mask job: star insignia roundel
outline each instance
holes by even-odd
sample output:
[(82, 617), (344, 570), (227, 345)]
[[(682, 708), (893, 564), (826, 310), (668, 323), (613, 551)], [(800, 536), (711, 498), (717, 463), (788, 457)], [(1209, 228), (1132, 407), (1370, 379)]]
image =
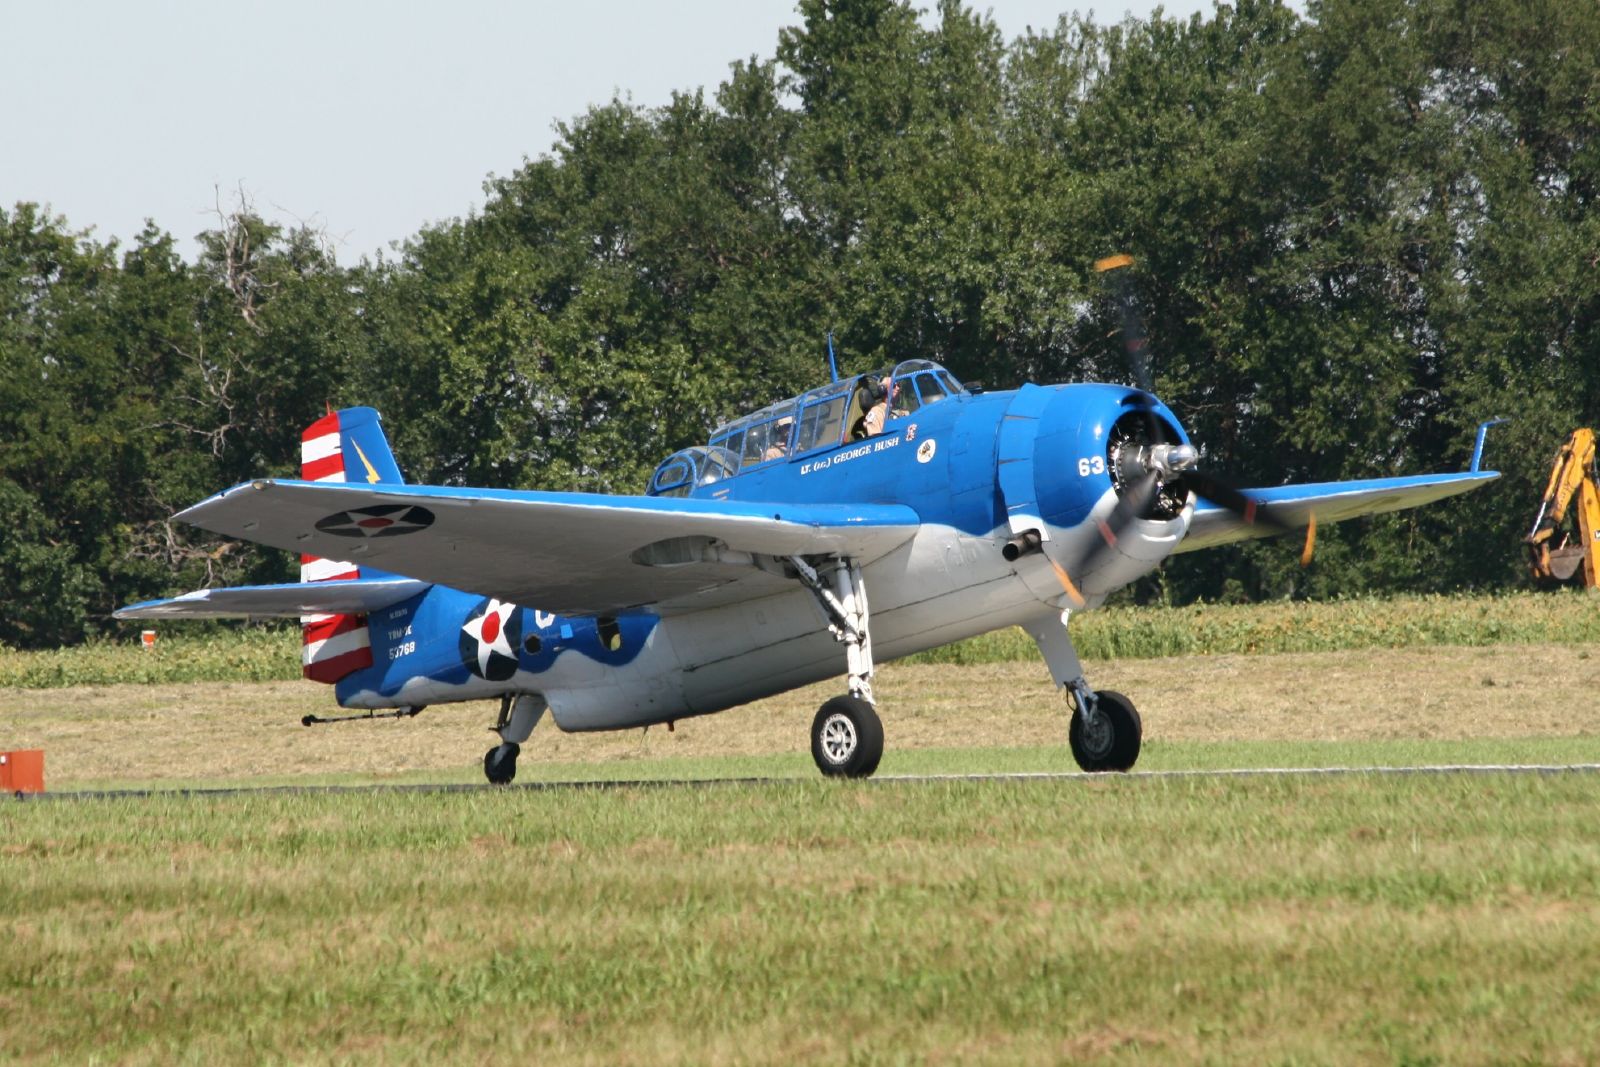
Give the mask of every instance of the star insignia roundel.
[(318, 531), (342, 537), (367, 539), (371, 538), (399, 536), (418, 532), (431, 526), (434, 521), (434, 514), (426, 508), (415, 505), (383, 505), (335, 513), (317, 521), (314, 526)]
[(516, 673), (518, 662), (518, 648), (521, 638), (520, 609), (514, 604), (490, 598), (480, 603), (468, 617), (460, 632), (459, 646), (462, 662), (474, 675), (492, 681), (506, 681)]

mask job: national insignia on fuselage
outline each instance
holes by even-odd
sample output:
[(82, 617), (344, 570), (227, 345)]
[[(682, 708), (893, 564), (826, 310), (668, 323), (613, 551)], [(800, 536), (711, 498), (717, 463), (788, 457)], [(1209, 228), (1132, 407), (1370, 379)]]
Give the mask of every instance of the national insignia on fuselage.
[(474, 675), (492, 681), (505, 681), (515, 674), (518, 664), (518, 648), (521, 638), (520, 610), (516, 605), (491, 598), (481, 602), (462, 626), (459, 643), (462, 662)]

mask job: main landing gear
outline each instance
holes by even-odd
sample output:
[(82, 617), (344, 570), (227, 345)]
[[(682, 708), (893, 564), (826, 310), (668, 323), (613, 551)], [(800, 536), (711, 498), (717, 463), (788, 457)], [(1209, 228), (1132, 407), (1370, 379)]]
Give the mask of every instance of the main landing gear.
[(502, 699), (496, 725), (491, 729), (501, 737), (501, 743), (487, 750), (483, 761), (485, 776), (490, 784), (499, 785), (509, 784), (514, 778), (521, 743), (527, 740), (546, 709), (543, 698), (535, 694), (505, 694)]
[(814, 761), (826, 777), (868, 777), (874, 773), (881, 759), (884, 739), (881, 721), (871, 703), (851, 695), (842, 695), (831, 699), (820, 707), (813, 721), (811, 746)]
[(1108, 690), (1096, 692), (1088, 686), (1067, 629), (1067, 611), (1057, 617), (1045, 617), (1024, 626), (1038, 644), (1057, 685), (1066, 688), (1072, 712), (1069, 742), (1075, 761), (1086, 772), (1127, 771), (1136, 763), (1142, 743), (1142, 722), (1133, 704), (1122, 694)]
[(849, 693), (824, 702), (811, 724), (811, 747), (814, 760), (824, 776), (862, 778), (872, 775), (880, 764), (884, 740), (882, 724), (874, 706), (871, 681), (874, 668), (868, 624), (868, 604), (860, 567), (853, 559), (829, 558), (815, 566), (798, 556), (789, 558), (802, 584), (810, 591), (829, 622), (829, 630), (846, 648)]

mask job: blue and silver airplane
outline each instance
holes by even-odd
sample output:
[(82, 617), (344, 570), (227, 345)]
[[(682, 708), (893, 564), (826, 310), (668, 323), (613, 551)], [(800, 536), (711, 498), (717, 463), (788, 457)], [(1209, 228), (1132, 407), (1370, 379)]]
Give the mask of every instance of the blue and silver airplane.
[(1417, 506), (1476, 488), (1499, 476), (1479, 469), (1483, 431), (1467, 472), (1239, 490), (1206, 473), (1176, 416), (1150, 392), (1147, 370), (1130, 344), (1138, 387), (1103, 384), (1026, 385), (1010, 391), (970, 391), (938, 364), (914, 358), (879, 373), (843, 378), (733, 420), (659, 464), (642, 496), (406, 485), (372, 408), (332, 412), (304, 432), (301, 480), (259, 479), (223, 491), (176, 516), (208, 531), (301, 553), (301, 583), (202, 590), (118, 610), (121, 619), (301, 616), (305, 677), (333, 684), (341, 708), (407, 715), (433, 704), (498, 698), (498, 743), (483, 758), (489, 782), (511, 782), (521, 748), (547, 709), (562, 731), (626, 730), (716, 712), (844, 673), (848, 692), (824, 702), (811, 723), (811, 752), (823, 775), (865, 777), (877, 769), (885, 740), (872, 689), (875, 664), (1014, 624), (1032, 635), (1070, 707), (1069, 747), (1085, 771), (1128, 770), (1141, 751), (1141, 718), (1127, 697), (1087, 683), (1067, 622), (1178, 553), (1307, 526), (1307, 551), (1317, 524)]

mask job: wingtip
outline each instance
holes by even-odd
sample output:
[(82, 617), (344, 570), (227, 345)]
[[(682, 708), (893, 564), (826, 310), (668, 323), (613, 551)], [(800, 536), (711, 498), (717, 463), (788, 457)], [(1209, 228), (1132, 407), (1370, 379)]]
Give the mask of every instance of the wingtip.
[(176, 513), (172, 518), (193, 525), (200, 525), (193, 516), (198, 515), (217, 502), (246, 490), (263, 491), (278, 483), (278, 479), (255, 479), (248, 482), (242, 482), (214, 494)]

